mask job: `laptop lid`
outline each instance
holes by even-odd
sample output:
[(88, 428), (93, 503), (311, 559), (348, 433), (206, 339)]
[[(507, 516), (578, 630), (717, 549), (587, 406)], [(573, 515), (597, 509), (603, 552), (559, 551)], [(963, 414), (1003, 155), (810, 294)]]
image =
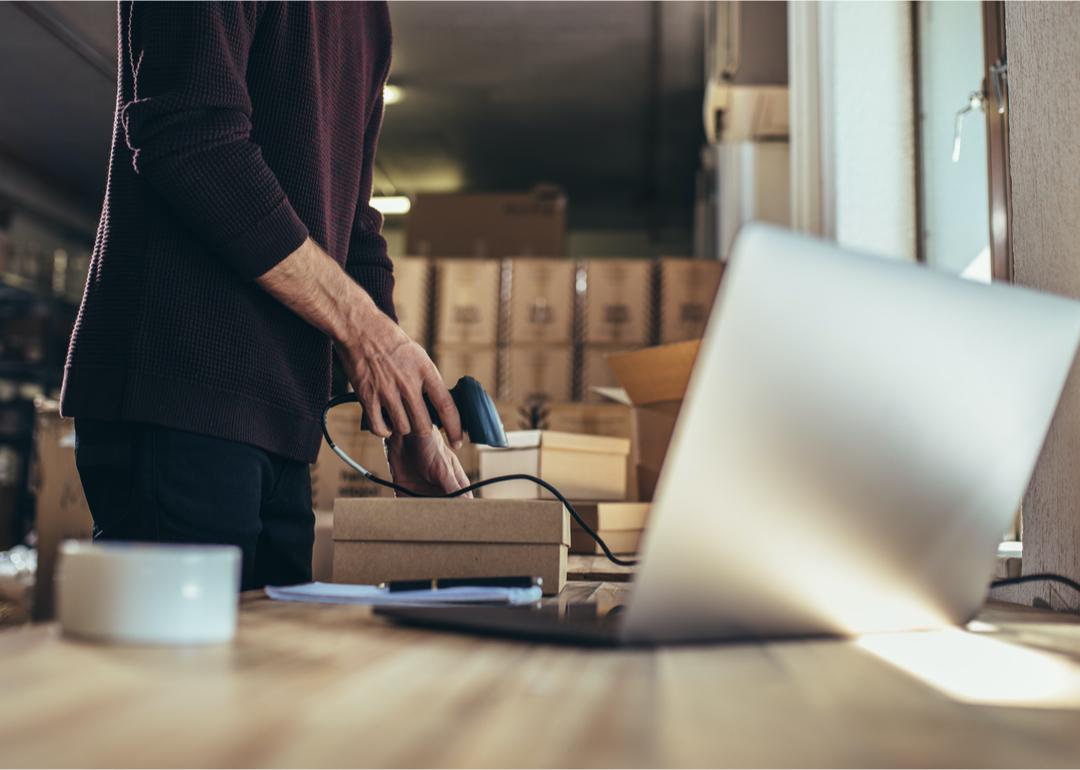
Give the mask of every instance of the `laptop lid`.
[(854, 254), (828, 243), (763, 226), (749, 226), (739, 238), (697, 361), (660, 480), (623, 633), (627, 640), (660, 642), (738, 637), (831, 634), (933, 627), (967, 621), (983, 603), (998, 544), (1023, 495), (1080, 339), (1080, 303), (1007, 285), (977, 285), (921, 266)]

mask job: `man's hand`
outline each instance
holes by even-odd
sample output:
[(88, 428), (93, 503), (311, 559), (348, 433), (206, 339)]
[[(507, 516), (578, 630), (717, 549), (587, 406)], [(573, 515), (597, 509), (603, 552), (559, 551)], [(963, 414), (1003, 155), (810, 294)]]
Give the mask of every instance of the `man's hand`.
[(332, 338), (374, 433), (384, 438), (413, 435), (424, 450), (418, 454), (408, 451), (401, 456), (435, 456), (427, 443), (439, 433), (434, 429), (424, 399), (425, 393), (433, 405), (452, 445), (459, 447), (463, 439), (460, 417), (451, 397), (436, 368), (422, 348), (410, 339), (338, 265), (309, 238), (302, 246), (257, 279), (260, 286), (303, 318)]
[[(438, 495), (453, 492), (468, 485), (469, 481), (457, 457), (450, 450), (439, 432), (432, 431), (424, 435), (416, 433), (405, 436), (395, 434), (387, 442), (387, 453), (390, 472), (393, 480), (411, 491), (425, 495)], [(462, 498), (472, 498), (472, 493), (466, 493)]]

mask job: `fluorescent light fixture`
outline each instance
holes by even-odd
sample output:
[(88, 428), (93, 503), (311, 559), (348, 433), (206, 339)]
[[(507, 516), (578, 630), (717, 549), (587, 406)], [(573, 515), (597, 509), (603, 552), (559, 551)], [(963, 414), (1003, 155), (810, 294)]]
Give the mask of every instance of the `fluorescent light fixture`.
[(385, 216), (394, 215), (403, 215), (409, 212), (411, 205), (410, 199), (406, 196), (396, 195), (398, 196), (372, 196), (370, 205)]
[(383, 92), (384, 105), (389, 105), (398, 103), (403, 99), (404, 95), (403, 88), (388, 83), (384, 85)]

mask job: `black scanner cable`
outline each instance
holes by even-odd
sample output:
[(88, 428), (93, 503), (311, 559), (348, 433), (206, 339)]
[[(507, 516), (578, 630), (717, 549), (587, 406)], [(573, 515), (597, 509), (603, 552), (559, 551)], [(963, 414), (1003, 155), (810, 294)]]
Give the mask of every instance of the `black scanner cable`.
[(595, 530), (586, 523), (570, 502), (556, 487), (542, 479), (528, 474), (517, 473), (494, 477), (476, 482), (450, 493), (438, 494), (426, 494), (413, 491), (392, 481), (380, 478), (352, 458), (334, 442), (327, 425), (327, 417), (330, 409), (345, 403), (359, 402), (355, 393), (345, 393), (331, 399), (324, 408), (322, 414), (322, 431), (327, 444), (339, 458), (369, 481), (408, 496), (420, 498), (455, 498), (493, 484), (519, 480), (530, 481), (545, 489), (558, 499), (569, 512), (575, 521), (600, 548), (607, 559), (618, 566), (630, 567), (637, 565), (637, 560), (622, 559), (615, 555)]

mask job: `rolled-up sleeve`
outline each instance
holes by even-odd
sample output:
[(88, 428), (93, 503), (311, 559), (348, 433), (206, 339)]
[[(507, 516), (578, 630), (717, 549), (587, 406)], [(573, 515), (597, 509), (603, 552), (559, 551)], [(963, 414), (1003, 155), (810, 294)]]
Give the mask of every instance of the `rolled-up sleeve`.
[(131, 2), (120, 5), (120, 19), (124, 43), (130, 46), (131, 99), (121, 106), (123, 128), (135, 170), (166, 203), (170, 209), (241, 277), (249, 280), (260, 276), (300, 246), (309, 234), (252, 137), (252, 107), (244, 75), (262, 4), (255, 3), (181, 2)]

